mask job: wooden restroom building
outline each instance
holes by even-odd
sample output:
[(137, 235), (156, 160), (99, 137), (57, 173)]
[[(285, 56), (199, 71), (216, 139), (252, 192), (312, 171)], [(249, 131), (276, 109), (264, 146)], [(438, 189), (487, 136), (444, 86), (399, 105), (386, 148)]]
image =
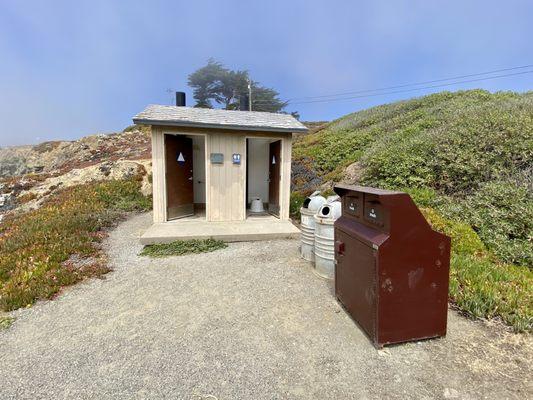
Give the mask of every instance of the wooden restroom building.
[[(290, 223), (289, 214), (292, 133), (308, 131), (306, 127), (290, 115), (264, 112), (196, 108), (181, 106), (150, 105), (133, 118), (134, 123), (151, 126), (152, 146), (153, 224), (140, 239), (145, 244), (195, 238), (214, 237), (229, 241), (268, 239), (280, 237), (293, 237), (300, 232)], [(257, 211), (259, 202), (263, 204), (262, 211)], [(254, 213), (250, 208), (255, 200)]]

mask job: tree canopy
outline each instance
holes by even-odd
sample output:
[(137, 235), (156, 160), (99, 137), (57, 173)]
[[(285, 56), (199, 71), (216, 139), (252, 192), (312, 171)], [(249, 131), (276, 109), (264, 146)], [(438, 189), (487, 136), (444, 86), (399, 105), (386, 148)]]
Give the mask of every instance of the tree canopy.
[(252, 111), (282, 112), (287, 105), (287, 102), (281, 100), (277, 91), (271, 88), (264, 87), (257, 82), (250, 79), (249, 72), (245, 70), (232, 70), (227, 68), (221, 63), (211, 58), (204, 67), (202, 67), (189, 75), (188, 80), (188, 84), (193, 90), (193, 96), (196, 101), (195, 107), (206, 108), (212, 108), (217, 105), (229, 110), (236, 109), (248, 109), (248, 85), (250, 82), (252, 94)]

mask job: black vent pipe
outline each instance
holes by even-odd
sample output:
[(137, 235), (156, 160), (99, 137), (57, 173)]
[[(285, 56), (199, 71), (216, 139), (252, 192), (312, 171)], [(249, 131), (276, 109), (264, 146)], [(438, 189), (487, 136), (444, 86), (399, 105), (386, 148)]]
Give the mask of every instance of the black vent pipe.
[(180, 106), (182, 107), (186, 106), (186, 96), (185, 92), (176, 92), (176, 106)]

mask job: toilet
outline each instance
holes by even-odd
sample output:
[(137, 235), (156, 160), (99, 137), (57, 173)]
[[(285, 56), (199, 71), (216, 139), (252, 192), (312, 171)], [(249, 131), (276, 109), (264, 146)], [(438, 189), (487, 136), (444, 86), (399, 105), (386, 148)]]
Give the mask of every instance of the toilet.
[(251, 204), (250, 211), (253, 213), (260, 213), (264, 212), (263, 202), (261, 198), (260, 198), (257, 197), (252, 199)]

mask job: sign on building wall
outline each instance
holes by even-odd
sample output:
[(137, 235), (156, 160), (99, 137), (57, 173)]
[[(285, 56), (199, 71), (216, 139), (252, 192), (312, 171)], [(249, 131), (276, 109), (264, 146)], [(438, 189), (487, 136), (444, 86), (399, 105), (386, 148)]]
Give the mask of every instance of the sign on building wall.
[(210, 160), (212, 164), (223, 164), (223, 160), (224, 158), (222, 153), (211, 153), (210, 156)]

